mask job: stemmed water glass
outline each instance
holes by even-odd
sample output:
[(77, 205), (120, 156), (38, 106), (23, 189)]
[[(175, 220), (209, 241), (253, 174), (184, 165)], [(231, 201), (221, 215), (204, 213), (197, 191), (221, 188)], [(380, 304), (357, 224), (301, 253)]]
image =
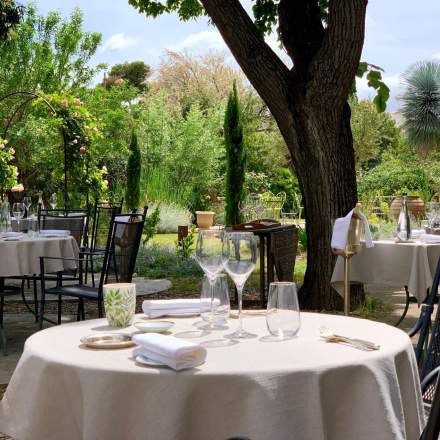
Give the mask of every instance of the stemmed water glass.
[(56, 193), (54, 193), (50, 196), (49, 203), (50, 205), (53, 210), (56, 208), (57, 204), (57, 197)]
[(30, 217), (30, 208), (32, 204), (32, 200), (30, 196), (26, 196), (25, 198), (24, 196), (23, 202), (26, 208), (26, 216), (29, 217)]
[(230, 338), (235, 338), (246, 339), (258, 336), (248, 332), (243, 329), (242, 314), (242, 296), (245, 283), (255, 267), (257, 259), (257, 240), (254, 234), (250, 232), (226, 232), (223, 242), (223, 253), (226, 260), (225, 269), (234, 282), (238, 295), (238, 306), (239, 326), (236, 332), (227, 336)]
[[(211, 303), (210, 312), (213, 318), (215, 313), (214, 294), (214, 288), (216, 277), (224, 268), (226, 257), (224, 256), (222, 247), (224, 236), (224, 231), (220, 229), (212, 229), (210, 230), (199, 230), (196, 247), (195, 257), (205, 274), (209, 282)], [(216, 328), (214, 320), (212, 318), (210, 328), (214, 329)]]
[(20, 232), (20, 220), (24, 217), (25, 211), (25, 204), (23, 203), (14, 203), (12, 209), (13, 214), (17, 222), (17, 231)]

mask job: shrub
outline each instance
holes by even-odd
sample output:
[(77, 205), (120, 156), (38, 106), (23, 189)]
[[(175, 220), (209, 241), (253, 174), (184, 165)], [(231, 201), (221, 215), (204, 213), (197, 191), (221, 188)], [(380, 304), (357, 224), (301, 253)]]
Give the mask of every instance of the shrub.
[(135, 210), (139, 207), (140, 195), (140, 185), (141, 163), (141, 155), (140, 150), (138, 145), (137, 136), (133, 130), (131, 139), (130, 148), (131, 153), (128, 160), (126, 173), (127, 173), (126, 199), (127, 208), (130, 210)]
[[(178, 226), (183, 225), (190, 225), (192, 222), (192, 214), (189, 210), (178, 205), (173, 203), (162, 202), (160, 205), (160, 219), (157, 228), (157, 233), (177, 233)], [(158, 204), (155, 202), (149, 205), (150, 210), (155, 211)]]

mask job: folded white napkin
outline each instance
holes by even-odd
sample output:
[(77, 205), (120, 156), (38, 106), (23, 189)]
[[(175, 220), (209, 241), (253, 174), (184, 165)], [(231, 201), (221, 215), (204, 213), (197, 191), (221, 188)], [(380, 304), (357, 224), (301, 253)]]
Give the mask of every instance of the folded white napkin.
[(47, 229), (43, 229), (45, 230), (40, 230), (40, 235), (44, 235), (61, 236), (66, 236), (70, 235), (70, 231), (68, 230), (59, 230)]
[(138, 346), (133, 352), (134, 357), (142, 355), (154, 361), (164, 363), (175, 370), (179, 370), (196, 367), (204, 363), (206, 359), (207, 353), (206, 349), (200, 345), (195, 343), (176, 338), (176, 337), (153, 333), (135, 334), (132, 339)]
[[(343, 249), (346, 247), (350, 224), (354, 209), (352, 209), (345, 217), (336, 219), (333, 230), (333, 233), (331, 243), (331, 247), (335, 249)], [(374, 246), (372, 237), (367, 218), (361, 213), (358, 214), (362, 221), (364, 226), (365, 234), (365, 239), (366, 247), (369, 248)]]
[[(184, 315), (197, 315), (203, 312), (211, 310), (211, 300), (207, 298), (205, 299), (183, 299), (161, 300), (144, 300), (142, 306), (143, 312), (150, 318), (155, 318), (163, 316)], [(214, 301), (220, 302), (216, 298)]]
[(421, 234), (419, 238), (420, 238), (420, 240), (426, 243), (440, 243), (440, 235), (430, 234)]
[(4, 232), (0, 233), (0, 236), (4, 238), (7, 238), (12, 237), (12, 238), (24, 236), (22, 232), (8, 231), (10, 232)]

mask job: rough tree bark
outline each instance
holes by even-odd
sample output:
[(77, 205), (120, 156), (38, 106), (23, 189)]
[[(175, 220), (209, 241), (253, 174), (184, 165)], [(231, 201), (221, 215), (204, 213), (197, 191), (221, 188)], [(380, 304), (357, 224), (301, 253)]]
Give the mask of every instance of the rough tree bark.
[(304, 305), (311, 308), (324, 309), (340, 308), (341, 300), (330, 285), (334, 261), (330, 246), (333, 219), (345, 214), (356, 204), (357, 196), (353, 142), (350, 125), (350, 110), (347, 100), (360, 59), (363, 43), (367, 0), (330, 0), (327, 27), (322, 24), (317, 0), (280, 0), (278, 11), (281, 39), (295, 66), (290, 70), (269, 47), (238, 0), (200, 0), (249, 80), (265, 102), (276, 120), (291, 154), (294, 167), (303, 193), (308, 239), (308, 261), (304, 284), (300, 293)]

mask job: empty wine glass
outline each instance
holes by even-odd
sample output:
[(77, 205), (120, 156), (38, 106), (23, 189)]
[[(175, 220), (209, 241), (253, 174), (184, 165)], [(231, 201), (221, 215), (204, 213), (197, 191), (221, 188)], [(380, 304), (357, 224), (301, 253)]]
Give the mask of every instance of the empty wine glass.
[(216, 277), (223, 269), (227, 258), (224, 256), (222, 247), (224, 236), (224, 231), (220, 229), (212, 229), (210, 230), (199, 230), (197, 239), (195, 257), (206, 276), (209, 282), (211, 303), (210, 313), (214, 316), (214, 286)]
[(296, 287), (295, 283), (289, 282), (274, 282), (270, 284), (268, 298), (266, 318), (266, 322), (268, 330), (271, 334), (279, 339), (289, 339), (295, 336), (298, 332), (300, 328), (300, 313)]
[(30, 217), (30, 208), (32, 204), (32, 200), (30, 196), (26, 196), (25, 198), (24, 196), (23, 202), (26, 208), (26, 216), (29, 217)]
[(224, 325), (229, 317), (230, 309), (229, 290), (226, 275), (224, 274), (218, 274), (215, 278), (212, 289), (211, 288), (211, 284), (207, 276), (204, 276), (201, 293), (201, 302), (211, 301), (211, 296), (213, 299), (212, 310), (205, 310), (202, 305), (201, 310), (201, 318), (208, 323), (208, 327), (206, 329), (224, 328)]
[(56, 193), (54, 193), (50, 196), (49, 203), (52, 209), (56, 209), (57, 203), (57, 197)]
[(227, 337), (244, 339), (256, 337), (257, 335), (248, 332), (243, 329), (242, 314), (242, 296), (245, 283), (255, 267), (257, 259), (257, 241), (255, 235), (250, 232), (229, 232), (225, 234), (223, 245), (223, 252), (226, 259), (225, 269), (232, 279), (237, 289), (238, 297), (238, 307), (239, 325), (238, 330)]
[(24, 203), (14, 203), (12, 209), (13, 214), (17, 222), (17, 231), (20, 232), (20, 220), (24, 217), (25, 211), (25, 207)]

